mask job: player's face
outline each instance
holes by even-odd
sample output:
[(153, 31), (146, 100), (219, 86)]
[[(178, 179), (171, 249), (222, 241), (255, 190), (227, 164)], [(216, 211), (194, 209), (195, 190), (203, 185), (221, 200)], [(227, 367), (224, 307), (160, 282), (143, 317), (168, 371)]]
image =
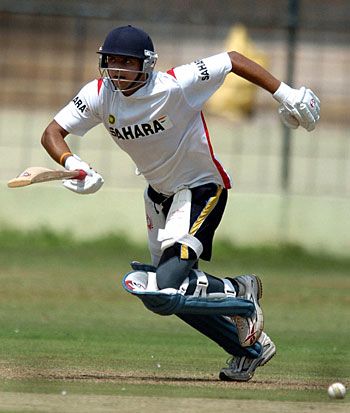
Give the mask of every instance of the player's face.
[(143, 85), (145, 80), (145, 75), (141, 70), (141, 60), (137, 58), (125, 56), (108, 56), (107, 60), (108, 64), (108, 72), (109, 76), (113, 83), (116, 88), (122, 92), (126, 96), (130, 95)]

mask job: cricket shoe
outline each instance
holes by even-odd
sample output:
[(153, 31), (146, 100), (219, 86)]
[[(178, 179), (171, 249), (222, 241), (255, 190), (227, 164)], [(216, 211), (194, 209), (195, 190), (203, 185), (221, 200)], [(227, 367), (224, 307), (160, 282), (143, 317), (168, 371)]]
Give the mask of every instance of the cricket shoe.
[(276, 346), (268, 336), (263, 332), (260, 337), (258, 341), (262, 346), (262, 351), (261, 355), (257, 358), (253, 359), (245, 356), (241, 357), (232, 357), (228, 362), (228, 367), (221, 369), (219, 376), (220, 380), (225, 381), (247, 381), (251, 380), (254, 374), (257, 367), (265, 365), (276, 353)]
[(259, 304), (259, 300), (262, 296), (262, 283), (259, 277), (252, 275), (241, 275), (232, 279), (238, 286), (238, 290), (237, 297), (249, 300), (253, 302), (255, 310), (251, 316), (246, 318), (239, 316), (232, 316), (231, 318), (234, 322), (236, 326), (239, 340), (242, 347), (248, 347), (257, 342), (263, 330), (264, 324), (263, 312)]

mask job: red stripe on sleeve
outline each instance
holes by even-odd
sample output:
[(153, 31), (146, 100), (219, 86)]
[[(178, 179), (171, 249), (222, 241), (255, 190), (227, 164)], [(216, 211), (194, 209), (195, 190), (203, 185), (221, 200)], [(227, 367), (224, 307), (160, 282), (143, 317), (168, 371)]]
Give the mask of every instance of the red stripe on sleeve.
[(220, 174), (224, 184), (225, 189), (230, 189), (231, 187), (231, 183), (230, 178), (220, 163), (215, 157), (211, 143), (209, 133), (205, 119), (203, 114), (201, 111), (201, 117), (205, 131), (206, 136), (211, 156), (212, 159), (214, 163)]
[(170, 69), (167, 71), (168, 74), (172, 76), (176, 79), (176, 74), (175, 76), (174, 68)]
[(100, 78), (98, 80), (98, 86), (97, 84), (98, 91), (98, 95), (100, 94), (100, 90), (102, 86), (103, 80), (104, 79)]

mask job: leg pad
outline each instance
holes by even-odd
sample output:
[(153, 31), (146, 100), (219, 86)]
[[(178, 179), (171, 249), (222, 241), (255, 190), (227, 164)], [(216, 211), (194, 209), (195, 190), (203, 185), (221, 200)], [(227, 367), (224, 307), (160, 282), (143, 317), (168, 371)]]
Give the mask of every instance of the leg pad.
[(249, 317), (255, 311), (254, 304), (249, 300), (228, 296), (224, 293), (216, 293), (208, 294), (204, 296), (184, 295), (174, 288), (168, 288), (160, 290), (156, 290), (156, 283), (151, 280), (155, 279), (155, 273), (143, 271), (132, 271), (125, 276), (123, 280), (123, 286), (126, 291), (136, 296), (143, 301), (144, 305), (150, 310), (160, 315), (183, 314), (211, 314), (228, 316), (237, 315), (244, 317)]

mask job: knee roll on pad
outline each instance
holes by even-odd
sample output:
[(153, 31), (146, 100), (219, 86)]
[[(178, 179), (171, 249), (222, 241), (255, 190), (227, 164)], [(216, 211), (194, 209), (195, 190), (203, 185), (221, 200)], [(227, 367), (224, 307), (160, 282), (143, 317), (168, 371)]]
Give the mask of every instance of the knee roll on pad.
[(160, 315), (183, 314), (209, 314), (224, 315), (228, 316), (233, 315), (239, 315), (243, 317), (250, 317), (254, 311), (254, 304), (249, 300), (237, 298), (232, 294), (222, 293), (216, 293), (206, 294), (207, 283), (205, 274), (198, 270), (195, 270), (199, 276), (196, 291), (191, 295), (185, 295), (188, 285), (188, 278), (179, 289), (169, 288), (159, 290), (156, 283), (156, 273), (138, 270), (127, 273), (122, 282), (125, 290), (141, 299), (145, 306), (150, 310)]

